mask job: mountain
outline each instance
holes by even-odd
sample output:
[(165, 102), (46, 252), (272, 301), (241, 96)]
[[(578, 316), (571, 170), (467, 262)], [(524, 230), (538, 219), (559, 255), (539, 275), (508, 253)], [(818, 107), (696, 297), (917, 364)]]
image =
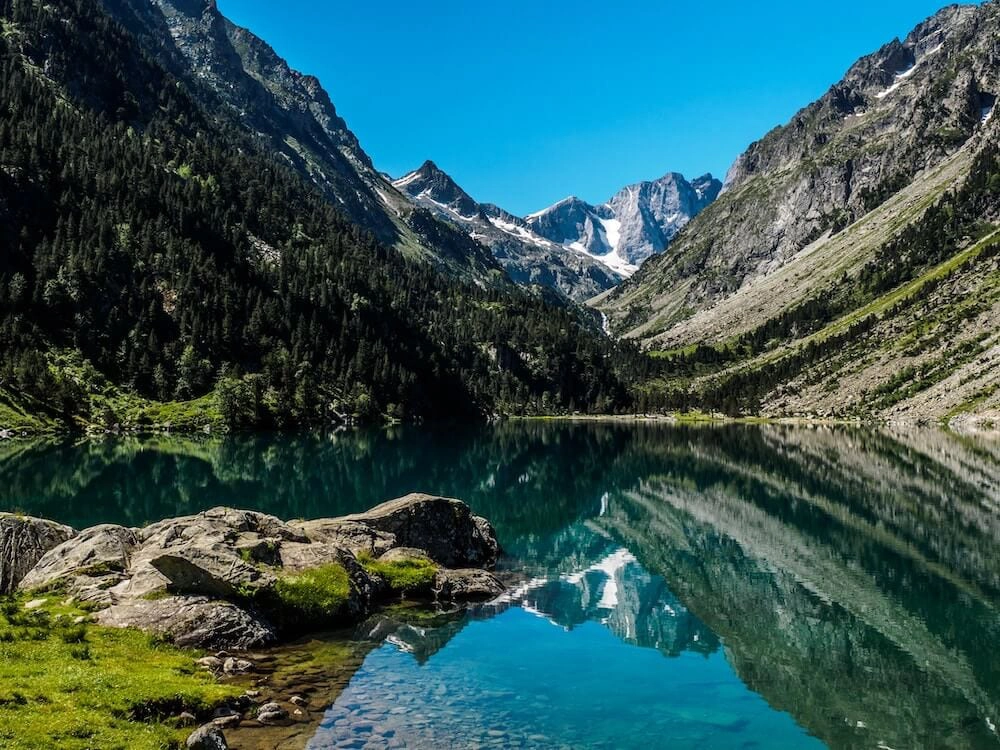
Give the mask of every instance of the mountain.
[(449, 271), (487, 280), (497, 267), (486, 250), (467, 236), (433, 220), (424, 211), (416, 210), (376, 169), (316, 78), (293, 70), (266, 42), (222, 16), (213, 0), (103, 0), (104, 9), (135, 36), (143, 50), (185, 85), (192, 96), (211, 114), (257, 134), (280, 158), (320, 189), (350, 219), (373, 233), (381, 243), (399, 248), (411, 257), (426, 259)]
[[(417, 419), (620, 409), (628, 402), (624, 383), (614, 371), (616, 348), (575, 311), (511, 284), (484, 247), (423, 211), (400, 206), (406, 220), (377, 208), (404, 197), (371, 175), (367, 161), (317, 85), (283, 67), (258, 44), (217, 15), (214, 3), (62, 0), (41, 3), (0, 0), (0, 247), (0, 429), (23, 425), (243, 427), (286, 427), (357, 420)], [(427, 238), (454, 238), (453, 255), (435, 243), (411, 244)]]
[(644, 182), (626, 187), (605, 204), (595, 207), (575, 197), (570, 197), (544, 210), (526, 217), (528, 228), (545, 239), (594, 257), (625, 276), (631, 275), (649, 257), (663, 252), (680, 230), (714, 200), (722, 188), (722, 183), (707, 174), (689, 183), (681, 174), (671, 173), (655, 181)]
[(526, 286), (535, 285), (556, 289), (570, 299), (582, 302), (611, 288), (621, 281), (622, 276), (597, 260), (544, 238), (532, 232), (526, 221), (494, 205), (477, 203), (447, 174), (428, 160), (418, 169), (393, 182), (394, 187), (409, 196), (415, 204), (429, 211), (441, 220), (449, 222), (492, 250), (494, 256), (515, 282)]
[(989, 2), (982, 5), (952, 5), (855, 64), (824, 96), (750, 146), (730, 169), (722, 195), (678, 234), (669, 253), (652, 258), (631, 278), (596, 302), (617, 335), (638, 339), (648, 348), (664, 351), (654, 385), (671, 405), (683, 403), (757, 413), (930, 419), (998, 409), (1000, 305), (993, 234), (1000, 217), (1000, 165), (995, 157), (1000, 125), (992, 114), (1000, 84), (994, 41), (1000, 31), (1000, 4)]

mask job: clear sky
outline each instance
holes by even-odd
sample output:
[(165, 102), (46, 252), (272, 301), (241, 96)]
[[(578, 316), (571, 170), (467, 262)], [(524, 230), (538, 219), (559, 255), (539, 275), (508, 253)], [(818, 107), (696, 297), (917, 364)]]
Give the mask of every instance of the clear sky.
[(520, 215), (541, 209), (570, 194), (598, 204), (627, 184), (678, 170), (691, 178), (709, 171), (721, 178), (744, 147), (821, 95), (856, 59), (909, 30), (944, 5), (944, 0), (842, 0), (832, 3), (795, 0), (688, 2), (641, 0), (555, 2), (551, 0), (334, 0), (219, 0), (219, 7), (229, 18), (265, 39), (296, 68), (319, 77), (338, 109), (380, 169), (397, 177), (431, 158), (479, 201), (496, 203)]

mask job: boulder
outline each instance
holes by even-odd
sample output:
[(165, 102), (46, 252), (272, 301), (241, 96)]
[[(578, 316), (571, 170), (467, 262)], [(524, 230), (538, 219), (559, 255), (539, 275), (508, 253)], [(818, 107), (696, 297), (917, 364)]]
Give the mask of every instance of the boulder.
[(289, 716), (288, 711), (281, 707), (279, 704), (271, 702), (265, 704), (260, 707), (257, 713), (257, 721), (263, 724), (268, 724), (279, 723), (287, 720)]
[(168, 580), (168, 589), (175, 593), (200, 594), (221, 598), (252, 597), (257, 591), (271, 587), (276, 579), (272, 574), (244, 561), (234, 548), (219, 544), (203, 545), (197, 542), (193, 542), (183, 547), (171, 549), (169, 553), (158, 554), (148, 560), (149, 564)]
[(436, 562), (447, 567), (483, 566), (489, 567), (495, 564), (500, 550), (493, 527), (484, 519), (475, 517), (467, 505), (459, 500), (423, 494), (411, 494), (378, 506), (365, 513), (343, 517), (342, 523), (358, 524), (393, 537), (392, 547), (408, 547), (422, 549)]
[(107, 593), (108, 589), (123, 581), (138, 539), (134, 530), (114, 525), (100, 525), (86, 530), (52, 549), (43, 556), (21, 582), (18, 588), (25, 590), (44, 588), (58, 583), (64, 585), (70, 594), (81, 600), (107, 604), (112, 603), (112, 596)]
[(284, 571), (294, 573), (334, 563), (342, 565), (346, 571), (350, 580), (350, 593), (341, 616), (351, 621), (366, 616), (371, 610), (372, 604), (379, 592), (378, 583), (359, 562), (354, 554), (350, 551), (331, 544), (320, 543), (306, 544), (288, 543), (281, 546), (281, 563)]
[(224, 734), (221, 728), (213, 724), (208, 724), (196, 730), (188, 737), (185, 744), (188, 750), (228, 750), (228, 745)]
[(238, 535), (244, 534), (281, 541), (309, 542), (304, 533), (274, 516), (253, 511), (245, 511), (222, 507), (217, 507), (192, 516), (169, 519), (151, 525), (140, 530), (140, 539), (143, 545), (151, 544), (161, 549), (166, 549), (172, 546), (181, 546), (195, 539), (206, 537), (235, 539)]
[(333, 545), (350, 551), (356, 555), (364, 553), (377, 557), (392, 548), (397, 542), (392, 534), (380, 531), (360, 522), (341, 519), (319, 519), (310, 521), (299, 522), (295, 527), (313, 542)]
[(230, 649), (242, 651), (268, 646), (277, 640), (274, 628), (259, 616), (232, 603), (203, 597), (176, 596), (157, 600), (136, 599), (126, 600), (96, 614), (95, 620), (98, 624), (113, 627), (133, 627), (168, 638), (178, 646), (212, 650), (219, 649)]
[(464, 569), (452, 570), (442, 569), (436, 574), (433, 586), (435, 598), (440, 601), (455, 602), (489, 600), (502, 594), (505, 590), (504, 584), (490, 572), (479, 569)]
[(423, 550), (410, 547), (399, 547), (389, 550), (378, 558), (379, 561), (388, 563), (415, 560), (433, 561), (428, 553)]
[(6, 594), (16, 589), (18, 585), (44, 555), (75, 535), (76, 531), (67, 526), (49, 521), (7, 513), (0, 513), (0, 594)]

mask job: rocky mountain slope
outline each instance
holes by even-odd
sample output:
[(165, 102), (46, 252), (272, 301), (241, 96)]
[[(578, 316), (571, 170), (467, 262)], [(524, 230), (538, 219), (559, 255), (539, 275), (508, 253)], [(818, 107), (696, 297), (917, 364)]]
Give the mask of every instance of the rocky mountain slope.
[(597, 258), (607, 266), (626, 276), (631, 275), (649, 257), (663, 252), (680, 230), (718, 196), (723, 184), (707, 174), (689, 183), (681, 174), (669, 173), (662, 178), (625, 187), (608, 202), (599, 206), (593, 206), (575, 197), (570, 197), (544, 210), (527, 216), (527, 225), (536, 234), (560, 245)]
[(451, 270), (484, 279), (497, 267), (487, 251), (477, 243), (412, 206), (374, 166), (316, 78), (293, 70), (265, 41), (223, 17), (213, 0), (102, 0), (109, 13), (140, 39), (143, 49), (188, 86), (201, 103), (213, 113), (259, 135), (285, 161), (321, 189), (337, 207), (387, 245), (397, 246), (412, 257), (428, 259)]
[(708, 391), (720, 394), (759, 380), (741, 408), (775, 414), (877, 415), (886, 417), (943, 418), (966, 412), (993, 413), (997, 408), (997, 331), (1000, 303), (991, 233), (998, 213), (994, 175), (1000, 170), (990, 150), (1000, 134), (993, 109), (1000, 86), (999, 5), (993, 1), (980, 6), (951, 5), (918, 26), (903, 41), (896, 40), (857, 62), (824, 96), (754, 144), (732, 165), (722, 195), (681, 232), (669, 254), (650, 260), (633, 278), (595, 302), (617, 332), (669, 353), (661, 373), (666, 384), (696, 401)]
[(416, 205), (427, 210), (444, 221), (449, 222), (492, 250), (494, 256), (514, 282), (524, 285), (538, 285), (555, 289), (572, 299), (581, 302), (609, 289), (619, 283), (623, 277), (614, 270), (586, 254), (566, 248), (531, 231), (526, 221), (492, 204), (480, 204), (465, 192), (454, 180), (431, 161), (427, 161), (418, 169), (393, 182), (394, 187), (409, 196)]

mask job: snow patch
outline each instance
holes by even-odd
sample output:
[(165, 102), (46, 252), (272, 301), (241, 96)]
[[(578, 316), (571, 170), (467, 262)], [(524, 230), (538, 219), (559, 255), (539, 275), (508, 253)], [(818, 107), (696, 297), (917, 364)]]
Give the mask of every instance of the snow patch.
[(402, 188), (418, 180), (421, 176), (419, 171), (414, 171), (397, 180), (392, 183), (396, 188)]
[(621, 234), (621, 222), (616, 219), (599, 219), (604, 231), (607, 243), (612, 251), (617, 251), (619, 246)]
[(922, 57), (909, 67), (895, 74), (895, 82), (882, 92), (876, 94), (876, 98), (883, 99), (888, 96), (900, 87), (917, 69), (928, 57), (935, 54), (941, 50), (943, 46), (943, 42), (925, 53)]

